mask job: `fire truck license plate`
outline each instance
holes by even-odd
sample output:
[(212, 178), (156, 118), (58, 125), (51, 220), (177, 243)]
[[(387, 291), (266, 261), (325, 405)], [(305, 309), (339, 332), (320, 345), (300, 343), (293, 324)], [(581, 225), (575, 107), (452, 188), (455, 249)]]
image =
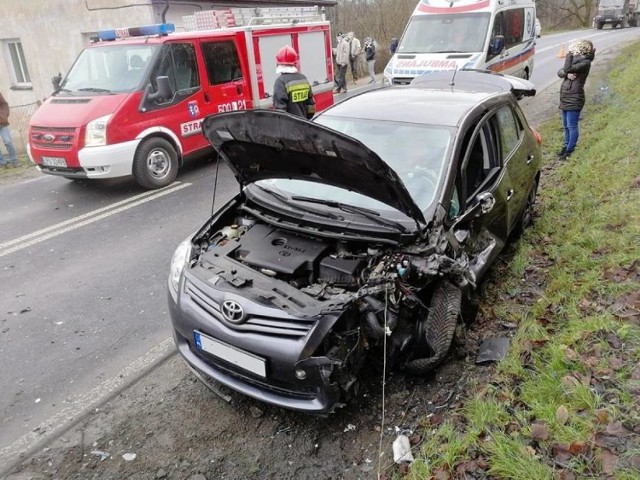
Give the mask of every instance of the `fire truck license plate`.
[(43, 156), (42, 159), (42, 163), (44, 166), (57, 167), (67, 167), (67, 164), (65, 159), (60, 157), (53, 157)]

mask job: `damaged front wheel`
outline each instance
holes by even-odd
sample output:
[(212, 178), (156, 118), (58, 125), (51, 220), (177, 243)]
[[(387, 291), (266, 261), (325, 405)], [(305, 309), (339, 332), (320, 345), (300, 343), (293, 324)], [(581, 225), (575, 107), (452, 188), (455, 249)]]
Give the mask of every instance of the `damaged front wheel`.
[[(434, 291), (426, 320), (422, 321), (418, 331), (417, 345), (419, 350), (414, 351), (414, 359), (409, 361), (405, 365), (405, 369), (409, 372), (416, 375), (423, 375), (434, 369), (444, 358), (448, 352), (452, 342), (461, 310), (462, 293), (458, 287), (448, 282), (443, 282)], [(433, 355), (421, 356), (429, 352), (423, 350), (430, 350)], [(427, 348), (419, 348), (425, 346), (425, 341)]]

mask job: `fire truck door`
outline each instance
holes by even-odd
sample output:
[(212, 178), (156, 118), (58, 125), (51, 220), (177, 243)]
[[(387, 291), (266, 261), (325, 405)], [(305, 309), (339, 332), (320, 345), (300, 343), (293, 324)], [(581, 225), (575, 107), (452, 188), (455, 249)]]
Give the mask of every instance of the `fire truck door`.
[(203, 86), (205, 93), (204, 97), (206, 114), (218, 113), (251, 108), (251, 99), (248, 72), (243, 72), (236, 44), (232, 38), (216, 40), (202, 40), (200, 44), (206, 71), (206, 82)]

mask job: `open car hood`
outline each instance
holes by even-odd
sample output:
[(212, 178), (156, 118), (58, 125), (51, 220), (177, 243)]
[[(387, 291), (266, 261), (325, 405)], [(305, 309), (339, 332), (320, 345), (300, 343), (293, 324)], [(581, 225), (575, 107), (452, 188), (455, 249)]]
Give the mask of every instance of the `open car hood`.
[(450, 88), (466, 91), (511, 91), (516, 97), (527, 96), (535, 96), (536, 92), (536, 88), (534, 84), (527, 80), (517, 77), (487, 70), (475, 69), (462, 69), (455, 72), (437, 72), (429, 73), (416, 77), (410, 85), (426, 87), (441, 87), (446, 84)]
[(393, 207), (419, 222), (426, 223), (425, 218), (397, 174), (375, 153), (357, 140), (323, 126), (286, 113), (270, 110), (249, 110), (212, 115), (205, 119), (202, 126), (204, 134), (215, 149), (229, 165), (240, 184), (244, 186), (263, 179), (276, 178), (305, 180), (335, 186), (356, 192), (374, 199)]

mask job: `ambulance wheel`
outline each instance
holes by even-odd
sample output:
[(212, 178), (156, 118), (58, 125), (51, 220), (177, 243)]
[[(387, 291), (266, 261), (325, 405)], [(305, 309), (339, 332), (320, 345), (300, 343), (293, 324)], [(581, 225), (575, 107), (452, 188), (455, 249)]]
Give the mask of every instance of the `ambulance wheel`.
[(143, 187), (149, 189), (155, 189), (164, 187), (171, 184), (175, 179), (177, 175), (178, 163), (177, 153), (170, 142), (161, 138), (150, 138), (142, 142), (138, 148), (135, 155), (133, 165), (133, 174), (137, 182)]

